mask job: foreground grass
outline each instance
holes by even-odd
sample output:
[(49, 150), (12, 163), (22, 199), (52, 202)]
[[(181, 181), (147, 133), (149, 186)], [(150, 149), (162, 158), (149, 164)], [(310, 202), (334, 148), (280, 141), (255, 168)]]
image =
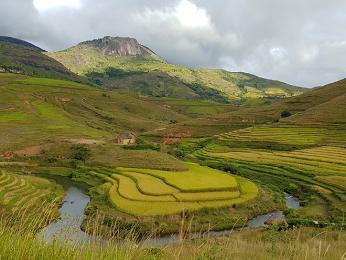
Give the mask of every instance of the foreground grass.
[(142, 244), (137, 244), (128, 240), (124, 240), (120, 242), (107, 242), (101, 245), (96, 243), (92, 243), (69, 246), (58, 242), (47, 244), (41, 241), (36, 238), (35, 232), (19, 224), (15, 226), (9, 224), (9, 219), (0, 218), (0, 259), (105, 259), (326, 259), (330, 260), (337, 259), (344, 260), (346, 255), (346, 247), (344, 243), (346, 239), (346, 233), (342, 231), (325, 230), (308, 228), (288, 230), (280, 232), (275, 228), (266, 231), (256, 230), (247, 230), (231, 234), (227, 237), (219, 238), (210, 238), (199, 240), (182, 240), (175, 245), (154, 247)]

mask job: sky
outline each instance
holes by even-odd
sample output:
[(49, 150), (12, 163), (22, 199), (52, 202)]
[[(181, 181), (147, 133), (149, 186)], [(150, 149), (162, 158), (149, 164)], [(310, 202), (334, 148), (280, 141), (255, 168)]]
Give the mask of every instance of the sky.
[(346, 0), (340, 0), (204, 0), (57, 0), (0, 0), (0, 35), (12, 36), (29, 41), (49, 51), (63, 50), (82, 41), (109, 36), (127, 36), (136, 38), (140, 43), (147, 46), (170, 63), (194, 67), (221, 68), (231, 71), (241, 71), (272, 79), (276, 79), (299, 86), (312, 87), (324, 85), (346, 77)]

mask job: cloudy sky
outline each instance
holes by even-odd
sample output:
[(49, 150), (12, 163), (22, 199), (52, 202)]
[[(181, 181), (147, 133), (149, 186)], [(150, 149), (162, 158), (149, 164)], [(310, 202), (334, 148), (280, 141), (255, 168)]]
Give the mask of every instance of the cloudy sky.
[(137, 38), (141, 43), (149, 47), (169, 62), (196, 67), (222, 68), (232, 71), (243, 71), (301, 86), (310, 87), (321, 85), (346, 77), (346, 0), (340, 0), (179, 0), (32, 0), (0, 0), (0, 34), (25, 39), (51, 51), (61, 50), (82, 41), (105, 36), (129, 36)]

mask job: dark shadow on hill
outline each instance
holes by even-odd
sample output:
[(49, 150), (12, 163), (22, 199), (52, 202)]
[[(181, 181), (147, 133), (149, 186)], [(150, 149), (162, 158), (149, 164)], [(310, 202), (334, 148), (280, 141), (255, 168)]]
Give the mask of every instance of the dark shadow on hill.
[(223, 95), (220, 91), (207, 87), (199, 83), (195, 83), (189, 84), (176, 77), (170, 76), (169, 74), (156, 70), (147, 72), (139, 71), (130, 71), (114, 68), (108, 68), (104, 73), (96, 72), (90, 72), (85, 75), (92, 82), (98, 85), (114, 90), (127, 90), (141, 95), (157, 97), (182, 98), (185, 99), (195, 99), (208, 100), (223, 103), (229, 103), (228, 98)]

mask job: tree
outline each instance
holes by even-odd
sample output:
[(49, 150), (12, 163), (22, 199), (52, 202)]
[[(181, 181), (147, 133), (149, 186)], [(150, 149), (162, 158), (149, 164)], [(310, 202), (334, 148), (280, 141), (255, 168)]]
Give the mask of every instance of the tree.
[(291, 116), (291, 113), (289, 111), (285, 110), (286, 111), (281, 112), (281, 117), (284, 118)]
[(85, 145), (74, 145), (71, 147), (72, 153), (72, 158), (76, 160), (85, 162), (86, 161), (91, 157), (91, 152), (87, 146)]

